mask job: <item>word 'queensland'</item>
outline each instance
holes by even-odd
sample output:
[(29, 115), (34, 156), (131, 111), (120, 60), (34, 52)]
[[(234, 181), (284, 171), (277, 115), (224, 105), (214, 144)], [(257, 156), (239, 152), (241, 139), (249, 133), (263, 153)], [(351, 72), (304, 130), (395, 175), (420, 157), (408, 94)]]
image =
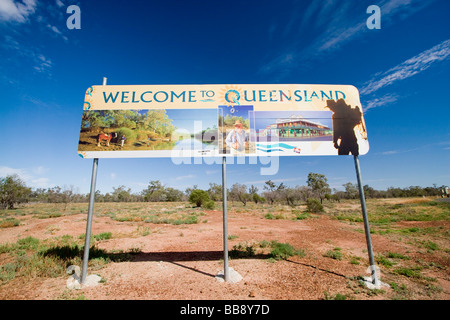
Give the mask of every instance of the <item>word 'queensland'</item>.
[[(198, 102), (210, 102), (211, 99), (204, 99), (215, 97), (216, 93), (213, 91), (206, 91), (204, 90), (199, 92), (195, 91), (183, 91), (179, 92), (169, 91), (145, 91), (141, 93), (134, 91), (125, 91), (103, 92), (103, 99), (104, 103), (150, 103), (154, 102), (159, 103), (187, 102), (191, 103)], [(236, 90), (234, 98), (230, 98), (228, 94), (224, 96), (224, 100), (229, 103), (252, 102), (289, 102), (293, 101), (298, 102), (302, 101), (307, 102), (311, 102), (315, 99), (324, 100), (346, 98), (345, 93), (341, 91), (323, 90), (316, 91), (300, 90), (291, 91), (275, 90), (244, 90), (242, 97)]]

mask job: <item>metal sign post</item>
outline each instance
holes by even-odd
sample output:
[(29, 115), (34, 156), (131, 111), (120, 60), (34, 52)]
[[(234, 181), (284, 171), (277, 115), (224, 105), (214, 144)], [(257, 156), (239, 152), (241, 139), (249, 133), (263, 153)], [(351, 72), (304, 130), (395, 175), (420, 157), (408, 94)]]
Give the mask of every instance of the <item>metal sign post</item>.
[(223, 232), (224, 254), (224, 277), (225, 283), (229, 281), (228, 258), (228, 244), (227, 211), (227, 199), (226, 176), (226, 158), (224, 155), (222, 163), (222, 182), (223, 204)]
[[(92, 172), (90, 193), (89, 202), (87, 222), (86, 226), (85, 243), (84, 248), (83, 261), (82, 272), (80, 282), (82, 285), (85, 281), (87, 276), (88, 262), (89, 258), (90, 240), (92, 223), (93, 213), (95, 198), (95, 191), (97, 175), (98, 162), (98, 158), (94, 158), (93, 163), (93, 167)], [(103, 77), (103, 85), (106, 86), (107, 78)]]
[(361, 179), (361, 175), (359, 161), (358, 156), (354, 154), (354, 159), (357, 178), (359, 190), (360, 200), (362, 209), (362, 213), (364, 222), (364, 226), (367, 245), (369, 257), (369, 262), (370, 266), (372, 283), (375, 287), (379, 287), (380, 285), (377, 275), (373, 252), (372, 244), (370, 234), (370, 229), (368, 219), (366, 206), (364, 192)]
[(92, 172), (91, 185), (89, 203), (87, 223), (86, 227), (85, 242), (84, 248), (83, 263), (81, 279), (81, 285), (85, 282), (87, 274), (89, 256), (90, 240), (93, 213), (95, 194), (95, 189), (97, 173), (98, 161), (97, 157), (93, 161), (93, 168)]

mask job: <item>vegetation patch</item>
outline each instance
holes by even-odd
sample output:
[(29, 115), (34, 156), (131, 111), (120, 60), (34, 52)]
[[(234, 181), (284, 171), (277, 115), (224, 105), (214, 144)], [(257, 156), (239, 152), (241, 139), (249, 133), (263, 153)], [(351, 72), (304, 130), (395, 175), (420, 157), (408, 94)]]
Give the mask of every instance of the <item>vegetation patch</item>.
[[(81, 265), (84, 251), (84, 246), (71, 236), (66, 235), (61, 237), (45, 240), (40, 240), (31, 236), (17, 240), (17, 242), (0, 245), (0, 254), (8, 254), (10, 262), (0, 266), (0, 285), (19, 277), (31, 278), (40, 277), (59, 277), (65, 275), (67, 267), (71, 265)], [(90, 268), (98, 269), (110, 262), (126, 261), (130, 261), (139, 250), (131, 249), (127, 252), (108, 252), (93, 245), (89, 251), (89, 264)], [(106, 237), (104, 233), (100, 238)]]
[(421, 273), (420, 272), (423, 268), (419, 266), (415, 266), (417, 267), (404, 267), (393, 270), (394, 273), (405, 276), (411, 278), (421, 279), (422, 277)]
[(94, 235), (94, 239), (99, 241), (102, 240), (107, 240), (112, 238), (112, 233), (110, 232), (105, 232), (103, 233), (99, 233), (101, 234)]
[(331, 258), (337, 260), (341, 260), (343, 259), (343, 255), (341, 251), (341, 250), (342, 249), (337, 247), (332, 250), (328, 250), (324, 255), (324, 257), (326, 257)]
[(313, 213), (322, 213), (324, 212), (324, 208), (322, 204), (318, 199), (312, 198), (308, 198), (306, 202), (307, 210), (308, 212)]
[(8, 228), (17, 226), (21, 223), (20, 222), (18, 219), (14, 218), (5, 218), (0, 220), (0, 228)]
[(281, 243), (275, 240), (271, 241), (262, 240), (264, 241), (250, 244), (246, 242), (237, 244), (233, 248), (229, 253), (230, 258), (253, 258), (257, 257), (270, 259), (277, 260), (285, 260), (293, 256), (304, 257), (306, 254), (304, 250), (294, 248), (291, 244), (287, 243)]

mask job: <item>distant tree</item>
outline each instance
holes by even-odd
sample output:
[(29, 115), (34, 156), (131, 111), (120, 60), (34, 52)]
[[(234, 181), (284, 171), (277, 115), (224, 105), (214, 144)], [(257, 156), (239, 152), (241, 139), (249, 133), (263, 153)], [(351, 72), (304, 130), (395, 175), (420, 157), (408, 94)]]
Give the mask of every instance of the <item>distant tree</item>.
[(307, 201), (307, 199), (314, 196), (314, 194), (311, 188), (307, 186), (296, 186), (295, 191), (300, 201)]
[(30, 197), (30, 201), (35, 202), (47, 202), (47, 193), (45, 188), (38, 188), (36, 189), (31, 191)]
[(48, 188), (47, 191), (47, 202), (50, 203), (58, 203), (62, 202), (62, 197), (61, 192), (62, 188), (59, 186), (54, 186), (56, 187)]
[(344, 188), (345, 188), (346, 198), (350, 199), (354, 199), (358, 198), (359, 193), (358, 186), (357, 184), (354, 184), (350, 182), (345, 183), (347, 184), (343, 184)]
[(280, 195), (282, 199), (286, 201), (286, 204), (292, 207), (295, 207), (299, 199), (299, 193), (297, 193), (295, 188), (284, 187), (283, 185), (283, 188), (279, 189)]
[(184, 197), (184, 193), (182, 191), (169, 187), (170, 188), (165, 188), (165, 193), (166, 201), (173, 202), (177, 202), (182, 201)]
[(193, 185), (193, 187), (191, 188), (189, 187), (185, 189), (184, 193), (189, 197), (193, 190), (197, 190), (198, 189), (198, 185)]
[(434, 183), (433, 187), (425, 187), (424, 190), (427, 196), (437, 196), (442, 195), (442, 190), (446, 188), (448, 186), (442, 185), (441, 187), (437, 187), (436, 183), (435, 185)]
[(419, 186), (410, 186), (405, 190), (406, 196), (411, 197), (421, 197), (425, 195), (425, 192), (423, 188)]
[(265, 202), (266, 200), (265, 198), (260, 196), (259, 194), (255, 193), (253, 193), (252, 198), (253, 201), (257, 204), (259, 202)]
[(9, 175), (4, 178), (0, 178), (0, 209), (14, 209), (14, 205), (26, 202), (28, 202), (29, 197), (31, 194), (31, 188), (26, 187), (25, 182), (20, 179), (18, 175), (14, 174), (15, 175)]
[[(143, 195), (144, 201), (155, 202), (167, 201), (167, 193), (164, 186), (162, 184), (159, 180), (152, 180), (151, 182), (150, 180), (148, 187), (141, 192), (142, 197)], [(174, 194), (172, 192), (171, 197), (173, 198)], [(174, 197), (177, 198), (177, 196)]]
[(331, 190), (328, 183), (327, 182), (327, 178), (322, 174), (309, 172), (307, 179), (307, 185), (311, 188), (313, 192), (315, 192), (320, 199), (321, 204), (323, 200), (325, 195), (326, 194), (331, 192)]
[(223, 196), (222, 187), (222, 186), (215, 183), (209, 183), (210, 188), (207, 191), (211, 200), (216, 201), (222, 201)]
[(73, 200), (75, 196), (74, 186), (72, 184), (70, 187), (64, 186), (61, 195), (61, 202), (64, 203), (64, 210), (65, 212), (67, 208), (67, 204), (73, 202)]
[(377, 193), (379, 193), (373, 188), (368, 185), (364, 185), (363, 188), (364, 194), (366, 198), (373, 198), (377, 197)]
[(269, 180), (265, 182), (264, 189), (270, 191), (274, 191), (276, 188), (276, 184), (270, 180)]
[(258, 194), (258, 188), (253, 185), (251, 185), (249, 189), (249, 194), (252, 200), (256, 203), (265, 201), (265, 199)]
[(247, 192), (251, 195), (255, 194), (256, 192), (257, 194), (258, 188), (253, 185), (252, 184), (249, 188), (249, 192)]
[(247, 202), (251, 199), (251, 197), (249, 193), (247, 193), (246, 186), (242, 184), (236, 183), (232, 186), (232, 187), (230, 191), (230, 196), (231, 200), (236, 200), (242, 202), (244, 206), (245, 206)]
[(267, 191), (264, 191), (263, 194), (264, 198), (271, 204), (280, 199), (280, 194), (278, 191), (278, 189), (283, 188), (282, 183), (278, 188), (277, 186), (273, 181), (269, 180), (267, 181), (266, 181), (264, 186), (263, 189)]
[(387, 197), (404, 197), (406, 196), (404, 190), (403, 190), (400, 188), (393, 187), (389, 187), (386, 192)]
[(118, 187), (117, 188), (113, 187), (112, 197), (114, 202), (130, 202), (132, 199), (131, 189), (130, 188), (126, 189), (127, 188), (123, 185), (122, 185)]

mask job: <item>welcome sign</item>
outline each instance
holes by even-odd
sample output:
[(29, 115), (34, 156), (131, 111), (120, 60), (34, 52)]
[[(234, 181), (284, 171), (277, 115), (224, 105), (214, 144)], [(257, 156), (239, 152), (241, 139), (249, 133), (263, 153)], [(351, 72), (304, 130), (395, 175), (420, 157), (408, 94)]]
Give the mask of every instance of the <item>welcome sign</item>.
[(81, 126), (78, 153), (82, 158), (186, 157), (254, 156), (357, 155), (368, 153), (369, 148), (367, 133), (358, 91), (353, 85), (327, 85), (265, 84), (261, 85), (132, 85), (92, 86), (86, 91)]

